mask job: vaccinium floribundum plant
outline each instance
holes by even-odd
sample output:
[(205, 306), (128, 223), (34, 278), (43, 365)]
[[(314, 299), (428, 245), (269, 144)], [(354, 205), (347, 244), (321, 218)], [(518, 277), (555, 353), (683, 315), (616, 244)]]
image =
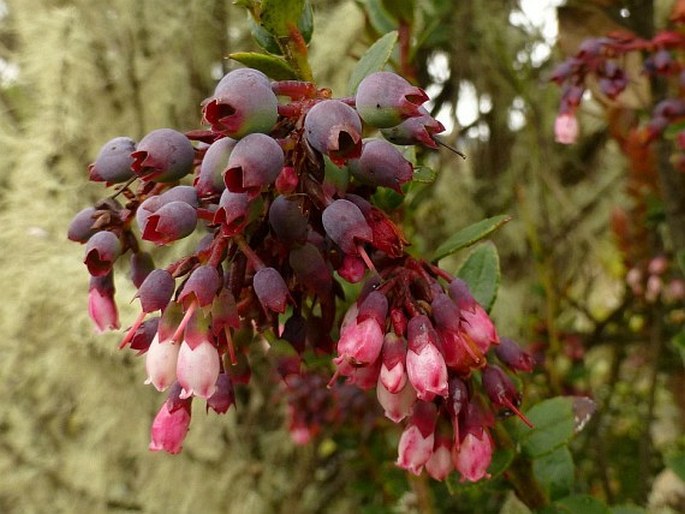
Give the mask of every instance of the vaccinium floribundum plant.
[[(261, 55), (261, 68), (279, 78), (286, 74), (303, 80), (272, 80), (258, 69), (242, 68), (227, 73), (202, 105), (203, 128), (182, 133), (170, 128), (156, 129), (137, 141), (121, 136), (106, 143), (89, 169), (89, 178), (115, 188), (112, 196), (78, 213), (69, 229), (69, 238), (85, 245), (84, 261), (91, 276), (89, 312), (98, 330), (119, 328), (113, 280), (117, 260), (128, 254), (141, 311), (120, 342), (146, 357), (147, 383), (168, 395), (154, 421), (150, 449), (178, 453), (191, 423), (191, 402), (200, 400), (217, 413), (224, 413), (235, 403), (233, 387), (250, 381), (250, 358), (269, 344), (289, 344), (290, 355), (272, 359), (288, 397), (289, 428), (296, 443), (307, 443), (351, 405), (349, 389), (373, 390), (387, 418), (405, 427), (399, 439), (397, 465), (417, 475), (424, 471), (441, 481), (455, 469), (466, 482), (486, 479), (495, 444), (491, 433), (497, 415), (514, 413), (529, 423), (518, 409), (522, 397), (508, 373), (532, 371), (533, 361), (515, 342), (501, 338), (484, 306), (476, 301), (467, 283), (437, 266), (436, 262), (408, 255), (407, 242), (395, 220), (374, 203), (373, 194), (382, 187), (403, 195), (412, 181), (415, 167), (404, 148), (391, 143), (437, 148), (437, 135), (445, 128), (425, 110), (426, 92), (391, 71), (381, 71), (387, 56), (361, 80), (353, 96), (334, 99), (331, 91), (311, 82), (303, 34), (283, 11), (267, 17), (257, 3), (249, 3), (253, 14), (289, 58)], [(168, 245), (197, 234), (196, 250), (174, 262), (156, 267), (141, 245), (141, 239), (159, 246)], [(330, 355), (327, 375), (306, 368), (307, 355)], [(361, 283), (354, 298), (343, 298), (342, 282)], [(370, 50), (366, 63), (378, 60)]]

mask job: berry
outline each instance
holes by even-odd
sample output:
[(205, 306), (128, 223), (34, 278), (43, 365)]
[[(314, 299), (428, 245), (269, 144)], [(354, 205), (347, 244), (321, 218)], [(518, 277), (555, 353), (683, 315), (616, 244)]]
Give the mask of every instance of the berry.
[(362, 125), (358, 114), (352, 107), (338, 100), (324, 100), (313, 106), (306, 115), (304, 124), (306, 141), (316, 150), (326, 155), (338, 166), (348, 159), (358, 158), (361, 153), (361, 139)]
[(387, 187), (401, 193), (401, 186), (411, 180), (413, 175), (413, 168), (410, 162), (404, 158), (397, 148), (384, 140), (376, 139), (368, 139), (363, 144), (361, 155), (358, 159), (350, 160), (348, 164), (350, 172), (356, 179), (365, 184)]
[(237, 193), (248, 192), (253, 196), (258, 194), (260, 190), (272, 184), (280, 173), (284, 163), (284, 154), (279, 144), (272, 138), (263, 134), (250, 134), (238, 142), (230, 153), (227, 168), (224, 175), (224, 182), (228, 190)]
[(430, 148), (437, 149), (438, 145), (435, 140), (434, 135), (442, 132), (446, 129), (441, 123), (430, 115), (427, 110), (421, 107), (418, 116), (408, 118), (397, 125), (393, 127), (381, 129), (381, 134), (390, 142), (397, 145), (410, 145), (421, 144)]
[(135, 175), (131, 167), (133, 160), (131, 155), (136, 149), (136, 144), (134, 140), (128, 137), (118, 137), (109, 141), (103, 145), (94, 163), (90, 164), (88, 168), (90, 181), (101, 182), (105, 182), (111, 184), (125, 182)]
[(173, 182), (178, 180), (191, 172), (194, 158), (194, 148), (185, 135), (172, 129), (163, 128), (152, 131), (143, 138), (138, 145), (136, 151), (131, 154), (133, 161), (131, 166), (136, 175), (143, 180), (148, 181), (153, 180), (159, 182)]
[(122, 250), (122, 246), (120, 240), (114, 233), (107, 231), (101, 231), (94, 234), (88, 241), (86, 245), (86, 253), (84, 261), (91, 276), (97, 277), (101, 277), (108, 274), (112, 269), (114, 263), (121, 254)]
[(420, 115), (419, 106), (429, 99), (425, 92), (420, 88), (413, 86), (403, 78), (395, 73), (382, 71), (370, 74), (362, 80), (358, 87), (355, 99), (357, 110), (363, 121), (376, 128), (386, 128), (395, 126), (401, 123), (404, 119)]
[(194, 186), (199, 196), (203, 197), (221, 193), (225, 188), (223, 174), (228, 167), (228, 162), (231, 152), (238, 141), (228, 137), (224, 137), (216, 141), (207, 149), (201, 164), (199, 174), (195, 181)]
[(268, 78), (262, 73), (255, 70), (245, 68), (232, 71), (225, 75), (215, 88), (214, 95), (203, 102), (203, 119), (210, 124), (213, 130), (237, 139), (241, 138), (248, 134), (258, 132), (267, 133), (271, 131), (275, 125), (278, 118), (278, 100), (271, 88)]

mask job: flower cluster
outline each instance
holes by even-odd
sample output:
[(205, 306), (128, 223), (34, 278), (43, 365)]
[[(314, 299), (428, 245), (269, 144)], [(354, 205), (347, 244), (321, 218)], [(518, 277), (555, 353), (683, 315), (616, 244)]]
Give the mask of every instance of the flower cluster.
[[(485, 476), (494, 445), (489, 433), (494, 411), (517, 412), (521, 397), (508, 375), (485, 356), (494, 345), (498, 360), (511, 370), (531, 371), (533, 360), (512, 341), (500, 338), (485, 310), (473, 299), (466, 284), (433, 265), (407, 256), (402, 231), (370, 198), (379, 186), (401, 193), (413, 175), (413, 165), (395, 144), (437, 147), (435, 135), (445, 129), (421, 105), (428, 99), (424, 91), (391, 72), (374, 72), (361, 82), (354, 98), (332, 99), (330, 91), (302, 81), (271, 81), (259, 71), (243, 67), (226, 74), (201, 109), (207, 128), (183, 133), (167, 128), (154, 130), (137, 142), (121, 136), (106, 143), (89, 169), (89, 179), (117, 188), (113, 195), (75, 215), (67, 237), (86, 246), (84, 261), (90, 274), (89, 313), (98, 330), (119, 328), (113, 277), (115, 262), (127, 253), (141, 311), (119, 344), (145, 355), (147, 383), (169, 394), (153, 423), (150, 449), (179, 452), (191, 420), (191, 402), (198, 398), (218, 414), (235, 404), (234, 385), (250, 382), (250, 353), (263, 350), (274, 337), (287, 342), (294, 351), (281, 373), (290, 399), (288, 413), (291, 434), (298, 443), (306, 442), (333, 418), (303, 413), (329, 409), (325, 383), (307, 372), (301, 357), (305, 352), (332, 355), (337, 347), (336, 372), (329, 385), (334, 387), (339, 376), (362, 389), (374, 388), (388, 418), (396, 422), (409, 419), (399, 445), (398, 465), (418, 474), (424, 467), (431, 476), (441, 480), (455, 467), (465, 479), (475, 481)], [(166, 266), (156, 267), (150, 254), (142, 250), (139, 239), (166, 246), (194, 234), (200, 234), (194, 252)], [(360, 297), (354, 301), (337, 329), (337, 304), (343, 296), (339, 280), (355, 283), (365, 281)], [(362, 139), (363, 130), (378, 129), (383, 137)], [(355, 402), (335, 400), (343, 409)]]

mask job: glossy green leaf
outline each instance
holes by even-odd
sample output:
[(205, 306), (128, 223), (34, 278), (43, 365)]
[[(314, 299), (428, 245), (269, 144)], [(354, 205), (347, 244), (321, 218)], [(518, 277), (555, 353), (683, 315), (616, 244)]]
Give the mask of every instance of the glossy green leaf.
[(508, 448), (498, 448), (493, 455), (491, 463), (488, 468), (488, 472), (493, 478), (502, 474), (509, 468), (515, 456), (515, 450)]
[(268, 32), (277, 37), (288, 36), (292, 25), (296, 27), (303, 11), (305, 2), (304, 0), (261, 0), (260, 20), (261, 24)]
[(568, 447), (564, 446), (560, 446), (559, 448), (534, 460), (533, 461), (533, 471), (538, 481), (545, 489), (551, 499), (561, 498), (566, 496), (571, 492), (574, 481), (574, 471), (575, 471), (573, 459)]
[(499, 257), (496, 248), (492, 242), (485, 242), (476, 247), (467, 258), (456, 275), (467, 283), (472, 294), (477, 301), (488, 311), (489, 311), (495, 301), (500, 280)]
[(259, 46), (271, 54), (282, 55), (282, 51), (279, 46), (275, 38), (250, 15), (248, 18), (248, 23), (252, 36)]
[(358, 0), (358, 3), (363, 6), (369, 21), (374, 30), (379, 34), (385, 34), (393, 30), (397, 27), (397, 22), (385, 8), (380, 0)]
[(252, 52), (239, 52), (230, 54), (229, 55), (230, 58), (247, 66), (261, 71), (274, 80), (289, 80), (294, 79), (298, 76), (284, 58), (275, 55)]
[(553, 451), (568, 442), (574, 434), (574, 422), (573, 397), (555, 397), (538, 403), (525, 413), (534, 426), (532, 430), (519, 421), (516, 422), (519, 443), (526, 454), (534, 459)]
[(433, 260), (439, 260), (463, 248), (470, 246), (489, 235), (503, 225), (510, 221), (511, 217), (507, 215), (499, 215), (479, 221), (460, 230), (449, 238), (442, 244), (438, 248), (434, 253)]
[(350, 76), (348, 84), (348, 91), (354, 95), (359, 84), (365, 77), (371, 73), (382, 70), (389, 59), (398, 37), (397, 31), (393, 31), (386, 34), (376, 41), (365, 53), (357, 63)]

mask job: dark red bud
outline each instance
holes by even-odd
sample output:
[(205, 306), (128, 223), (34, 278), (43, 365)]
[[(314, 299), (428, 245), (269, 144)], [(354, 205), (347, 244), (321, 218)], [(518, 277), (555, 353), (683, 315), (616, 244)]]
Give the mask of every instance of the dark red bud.
[(138, 252), (132, 254), (130, 260), (130, 277), (132, 282), (136, 288), (140, 287), (145, 279), (154, 269), (154, 263), (151, 255), (146, 252)]
[(384, 327), (386, 324), (386, 319), (388, 308), (388, 301), (385, 295), (378, 291), (373, 291), (366, 296), (359, 306), (359, 311), (357, 317), (357, 323), (361, 323), (367, 319), (371, 318), (375, 320), (380, 327)]
[(280, 313), (284, 313), (286, 308), (289, 295), (288, 289), (282, 276), (276, 269), (269, 267), (261, 269), (255, 273), (253, 280), (253, 286), (256, 294), (265, 311), (272, 311)]
[(138, 289), (137, 296), (140, 300), (143, 312), (149, 313), (158, 310), (164, 310), (169, 303), (175, 288), (175, 282), (171, 274), (167, 271), (163, 269), (156, 269), (149, 274)]
[(232, 381), (229, 375), (225, 373), (220, 373), (217, 379), (216, 386), (216, 390), (212, 396), (207, 401), (207, 410), (212, 409), (218, 414), (223, 414), (227, 412), (232, 405), (235, 405), (235, 395)]
[(508, 338), (501, 338), (500, 343), (495, 349), (495, 352), (500, 361), (513, 371), (518, 371), (531, 372), (535, 366), (535, 360), (532, 355), (525, 351), (515, 342)]
[(184, 285), (177, 301), (187, 307), (192, 301), (197, 301), (199, 306), (203, 307), (212, 303), (218, 291), (222, 284), (222, 280), (215, 266), (208, 265), (201, 265), (192, 272)]
[(373, 233), (366, 221), (360, 209), (354, 204), (348, 200), (338, 199), (329, 205), (324, 211), (322, 215), (322, 222), (328, 236), (341, 248), (343, 252), (354, 255), (358, 255), (357, 245), (361, 242), (371, 242), (373, 239)]

